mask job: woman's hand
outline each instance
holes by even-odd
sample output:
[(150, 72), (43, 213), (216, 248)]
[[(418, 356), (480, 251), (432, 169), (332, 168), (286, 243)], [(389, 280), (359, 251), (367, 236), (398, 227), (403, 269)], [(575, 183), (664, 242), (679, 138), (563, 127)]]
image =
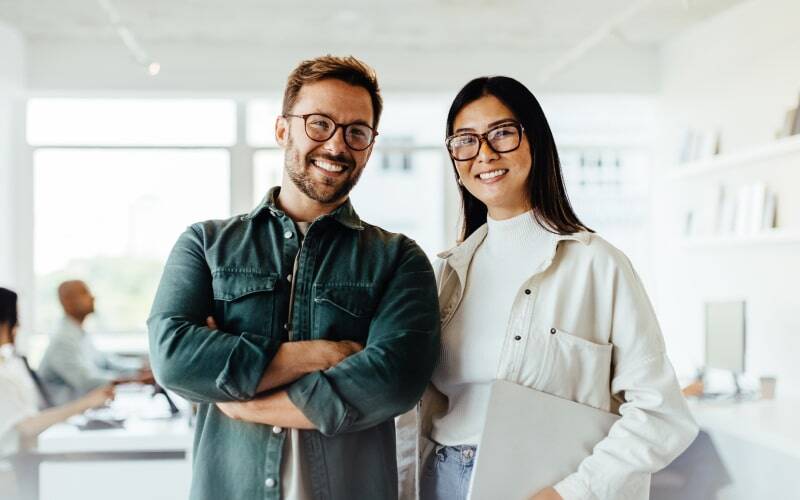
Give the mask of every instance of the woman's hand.
[(114, 385), (108, 385), (92, 390), (82, 398), (84, 405), (87, 409), (101, 407), (105, 405), (115, 397)]
[(549, 487), (540, 491), (531, 497), (530, 500), (564, 500), (557, 492), (553, 487)]

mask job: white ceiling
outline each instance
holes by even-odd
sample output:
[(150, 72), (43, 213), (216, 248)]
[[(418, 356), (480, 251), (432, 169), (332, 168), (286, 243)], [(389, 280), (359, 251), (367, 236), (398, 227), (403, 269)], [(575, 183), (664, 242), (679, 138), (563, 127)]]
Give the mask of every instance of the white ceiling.
[[(433, 54), (453, 65), (469, 66), (477, 57), (508, 62), (523, 56), (528, 64), (553, 65), (577, 46), (597, 37), (585, 54), (602, 61), (604, 47), (612, 51), (647, 51), (655, 57), (658, 45), (686, 29), (739, 3), (743, 0), (487, 0), (335, 0), (308, 0), (301, 2), (266, 0), (109, 0), (119, 13), (121, 23), (130, 30), (149, 57), (161, 61), (177, 54), (229, 68), (235, 58), (242, 67), (258, 68), (260, 58), (293, 59), (321, 52), (366, 54), (379, 61), (385, 57), (422, 58)], [(98, 0), (0, 0), (0, 19), (18, 29), (33, 48), (31, 57), (46, 60), (63, 58), (64, 47), (88, 48), (95, 48), (106, 57), (132, 58)], [(623, 14), (640, 3), (643, 7), (630, 16)], [(48, 68), (34, 68), (34, 80)], [(583, 54), (573, 64), (590, 63)], [(604, 36), (598, 31), (610, 26), (614, 28)]]
[[(502, 47), (545, 49), (568, 46), (592, 32), (595, 28), (636, 2), (629, 0), (421, 0), (398, 1), (376, 0), (308, 0), (298, 3), (272, 0), (112, 0), (123, 21), (142, 42), (250, 44), (297, 47), (365, 43), (381, 47), (424, 48), (444, 45), (455, 48), (487, 44)], [(16, 27), (30, 40), (68, 40), (114, 41), (117, 37), (104, 10), (96, 0), (0, 0), (0, 17)], [(688, 27), (737, 3), (742, 0), (654, 0), (638, 14), (625, 23), (619, 34), (635, 44), (658, 43)]]

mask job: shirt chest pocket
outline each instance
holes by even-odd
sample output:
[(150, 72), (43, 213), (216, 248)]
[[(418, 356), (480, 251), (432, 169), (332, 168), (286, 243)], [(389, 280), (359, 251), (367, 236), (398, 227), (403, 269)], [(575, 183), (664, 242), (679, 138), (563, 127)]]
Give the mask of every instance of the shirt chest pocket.
[(275, 289), (278, 278), (277, 273), (263, 273), (248, 271), (218, 269), (212, 275), (212, 285), (214, 300), (214, 317), (220, 329), (230, 333), (239, 334), (246, 332), (269, 336), (274, 330)]
[(375, 301), (371, 284), (336, 284), (318, 284), (314, 284), (313, 313), (313, 338), (336, 340), (352, 340), (364, 343), (368, 336), (370, 324), (375, 310)]
[(544, 332), (538, 332), (543, 354), (540, 374), (535, 383), (536, 388), (551, 394), (607, 411), (610, 406), (610, 384), (612, 353), (613, 346), (609, 344), (599, 344), (557, 328), (551, 327)]

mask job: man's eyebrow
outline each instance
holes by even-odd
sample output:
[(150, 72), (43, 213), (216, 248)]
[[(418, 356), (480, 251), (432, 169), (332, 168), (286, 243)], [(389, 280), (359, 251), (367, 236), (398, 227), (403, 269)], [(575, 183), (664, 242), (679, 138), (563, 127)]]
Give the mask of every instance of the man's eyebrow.
[[(306, 113), (302, 113), (302, 115), (309, 115), (314, 114), (323, 115), (332, 119), (333, 119), (330, 114), (315, 107), (313, 111)], [(346, 123), (349, 124), (355, 124), (364, 125), (372, 127), (371, 123), (365, 120), (359, 119)]]
[[(504, 119), (497, 120), (488, 124), (487, 129), (491, 128), (498, 125), (510, 122), (515, 122), (514, 118), (502, 118)], [(455, 129), (454, 133), (469, 132), (473, 132), (477, 131), (473, 128), (460, 128), (456, 130)]]

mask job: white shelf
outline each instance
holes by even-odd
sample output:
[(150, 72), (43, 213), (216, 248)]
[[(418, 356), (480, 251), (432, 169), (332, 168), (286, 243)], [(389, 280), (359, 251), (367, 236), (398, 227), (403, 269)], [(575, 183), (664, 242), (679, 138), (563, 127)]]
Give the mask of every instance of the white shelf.
[(777, 157), (793, 154), (800, 154), (800, 135), (780, 139), (772, 143), (736, 153), (719, 155), (705, 160), (675, 165), (665, 177), (671, 180), (682, 180), (724, 171), (730, 169), (760, 162)]
[(737, 247), (755, 245), (799, 244), (800, 244), (800, 233), (776, 229), (756, 234), (748, 235), (723, 235), (699, 237), (692, 237), (686, 238), (683, 242), (683, 247), (689, 249), (697, 249), (723, 247)]

